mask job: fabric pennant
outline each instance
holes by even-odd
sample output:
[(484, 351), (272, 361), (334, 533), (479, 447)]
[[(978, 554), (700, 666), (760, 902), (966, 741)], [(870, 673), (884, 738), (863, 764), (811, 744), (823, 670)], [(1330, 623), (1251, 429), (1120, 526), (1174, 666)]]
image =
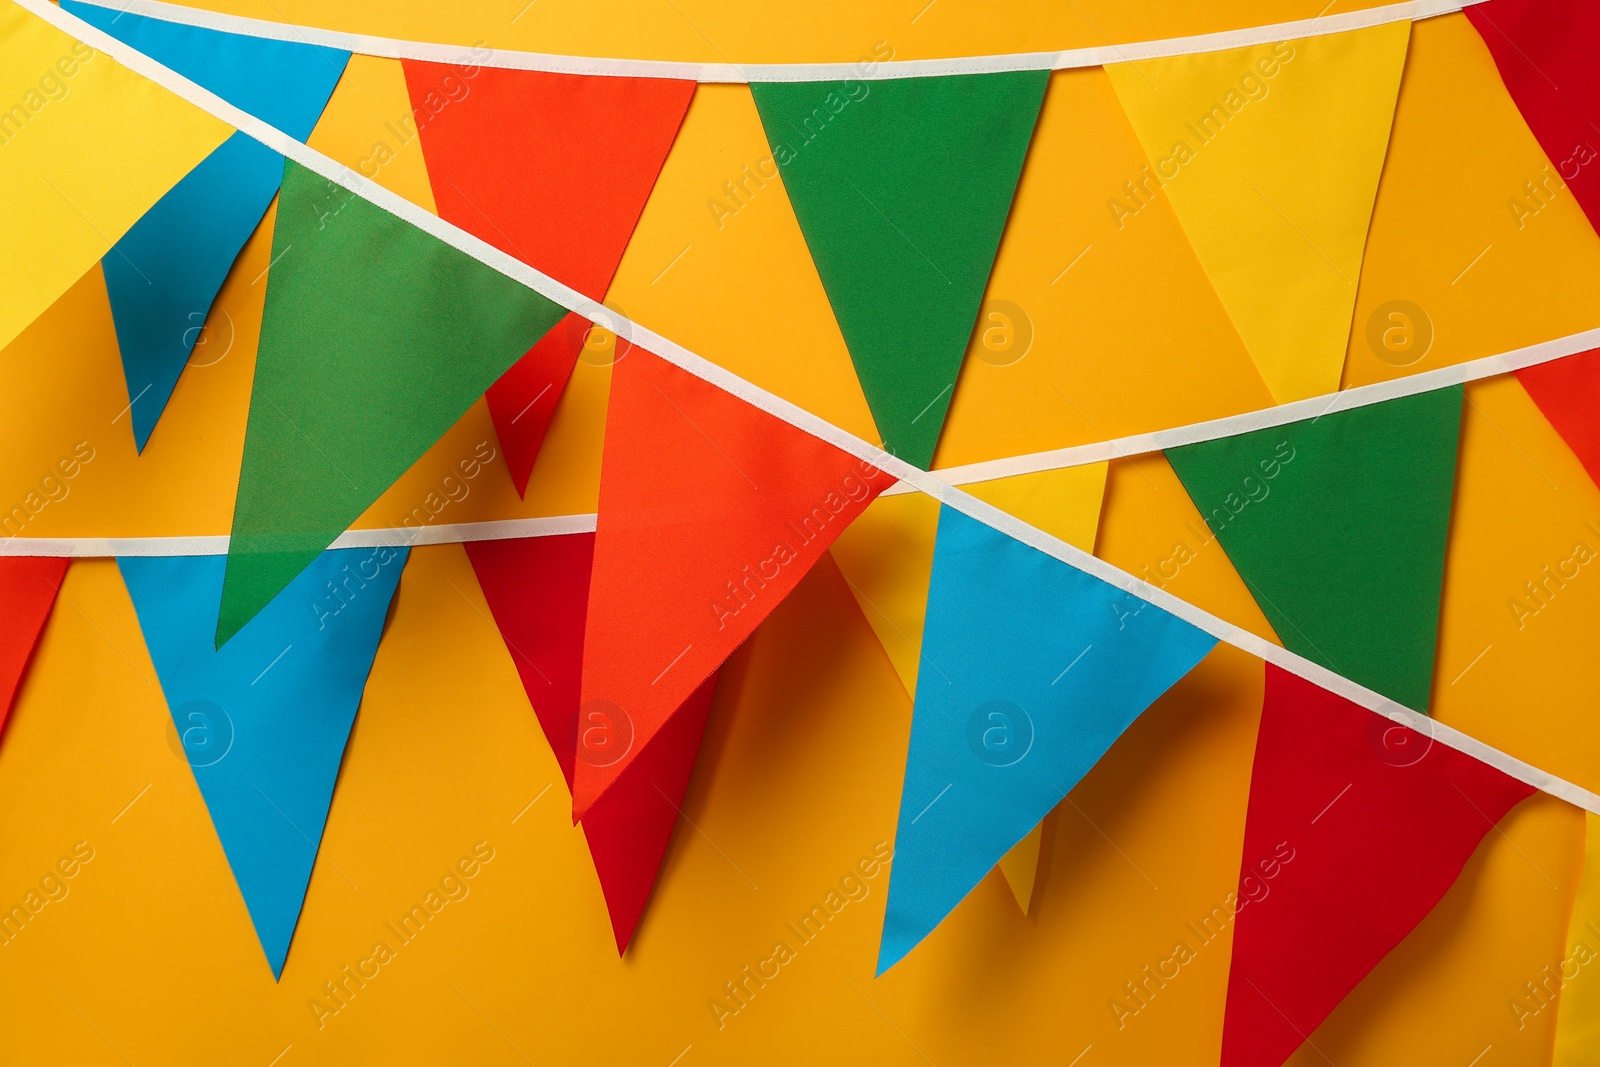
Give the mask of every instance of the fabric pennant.
[(1559, 994), (1554, 1054), (1550, 1067), (1600, 1067), (1600, 988), (1591, 982), (1572, 981), (1577, 975), (1567, 973), (1569, 965), (1575, 970), (1600, 958), (1600, 817), (1586, 812), (1585, 855), (1582, 873), (1563, 948), (1569, 955), (1558, 965), (1560, 974), (1552, 986), (1549, 967), (1530, 996), (1512, 1000), (1512, 1009), (1520, 1024), (1543, 1009), (1547, 997)]
[[(102, 262), (130, 400), (129, 414), (137, 448), (143, 450), (197, 341), (212, 304), (235, 259), (268, 208), (283, 176), (283, 157), (242, 133), (235, 133), (158, 201), (117, 243)], [(63, 8), (205, 87), (231, 103), (302, 141), (310, 134), (342, 73), (350, 53), (302, 43), (277, 41), (188, 26), (70, 0), (63, 0)]]
[(717, 679), (714, 673), (665, 721), (655, 738), (587, 811), (581, 822), (605, 897), (619, 955), (624, 953), (637, 929), (675, 829), (707, 725)]
[(1593, 415), (1600, 402), (1600, 349), (1569, 356), (1515, 372), (1519, 381), (1552, 426), (1577, 456), (1593, 481), (1600, 485), (1600, 421)]
[(1402, 21), (1350, 32), (1222, 51), (1109, 65), (1105, 69), (1151, 165), (1129, 213), (1162, 192), (1169, 200), (1202, 265), (1276, 402), (1286, 403), (1338, 390), (1367, 235), (1387, 147), (1411, 26)]
[(1596, 230), (1600, 230), (1600, 179), (1593, 164), (1600, 160), (1600, 72), (1593, 60), (1593, 50), (1600, 37), (1600, 9), (1582, 0), (1494, 0), (1465, 8), (1466, 15), (1487, 45), (1507, 90), (1559, 176), (1557, 181), (1535, 177), (1508, 204), (1520, 227), (1524, 218), (1537, 211), (1566, 184)]
[(344, 189), (288, 161), (274, 233), (273, 254), (216, 639), (219, 647), (277, 595), (465, 413), (489, 385), (565, 314), (562, 307)]
[[(918, 492), (879, 497), (843, 532), (830, 550), (862, 611), (910, 696), (915, 697), (927, 598), (940, 509), (939, 502)], [(965, 486), (976, 496), (1085, 551), (1093, 551), (1105, 489), (1106, 463), (1025, 474)], [(1041, 827), (1036, 827), (998, 864), (1023, 913), (1029, 912), (1041, 844)]]
[(1004, 856), (1070, 791), (1138, 715), (1210, 651), (1216, 639), (1149, 604), (947, 507), (941, 513), (878, 971), (884, 972), (924, 939)]
[(1248, 805), (1239, 891), (1193, 931), (1204, 943), (1234, 921), (1221, 1067), (1279, 1067), (1362, 979), (1426, 916), (1449, 889), (1482, 839), (1513, 807), (1535, 791), (1489, 766), (1269, 664)]
[(886, 450), (922, 468), (930, 466), (1049, 80), (1046, 70), (855, 82), (752, 83), (750, 87), (786, 190), (837, 319)]
[(118, 561), (178, 734), (273, 973), (280, 977), (320, 844), (340, 764), (408, 550), (404, 548), (330, 550), (321, 554), (224, 649), (214, 648), (215, 618), (224, 579), (223, 557), (121, 557)]
[[(464, 546), (570, 792), (580, 727), (579, 692), (585, 614), (595, 535), (585, 534), (469, 542)], [(668, 719), (658, 737), (585, 815), (582, 824), (608, 907), (619, 954), (625, 951), (642, 915), (673, 832), (703, 736), (715, 683), (713, 675)], [(606, 727), (603, 720), (586, 725)]]
[(584, 642), (582, 709), (587, 726), (578, 748), (573, 804), (578, 818), (616, 780), (668, 719), (793, 588), (839, 534), (894, 478), (836, 448), (637, 348), (615, 364), (604, 441), (594, 564)]
[[(696, 90), (695, 81), (580, 75), (461, 66), (405, 60), (403, 64), (417, 127), (440, 216), (598, 301), (603, 299)], [(556, 403), (579, 355), (589, 324), (572, 314), (538, 343), (487, 391), (490, 410), (516, 488), (523, 493)]]
[(10, 211), (0, 234), (0, 349), (7, 345), (98, 262), (138, 219), (186, 174), (234, 134), (232, 128), (13, 3), (0, 7), (0, 96), (9, 106), (0, 123), (0, 202), (27, 207)]
[(1278, 427), (1168, 450), (1165, 455), (1286, 648), (1412, 708), (1425, 712), (1429, 705), (1463, 398), (1461, 386), (1452, 387)]
[(66, 557), (0, 557), (0, 728), (6, 722), (17, 695), (34, 649), (55, 602), (69, 563)]

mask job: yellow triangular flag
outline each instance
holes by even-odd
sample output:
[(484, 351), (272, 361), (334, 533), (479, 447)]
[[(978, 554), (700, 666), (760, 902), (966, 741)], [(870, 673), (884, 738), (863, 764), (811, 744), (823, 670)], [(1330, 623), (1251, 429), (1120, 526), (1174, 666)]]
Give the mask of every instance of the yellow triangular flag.
[(1366, 238), (1387, 149), (1411, 23), (1397, 22), (1345, 33), (1216, 52), (1110, 65), (1105, 68), (1151, 164), (1137, 185), (1143, 198), (1164, 192), (1271, 393), (1280, 404), (1338, 390)]
[(7, 223), (0, 231), (0, 348), (9, 343), (108, 252), (114, 243), (170, 188), (233, 133), (232, 128), (14, 4), (0, 5), (0, 202), (8, 205)]
[[(830, 551), (907, 691), (915, 697), (927, 600), (939, 512), (938, 501), (919, 493), (880, 497), (839, 536)], [(970, 493), (1085, 551), (1093, 551), (1107, 476), (1107, 464), (1099, 464), (1026, 474), (965, 486)], [(1028, 911), (1037, 871), (1041, 834), (1037, 826), (998, 864), (1024, 913)]]
[[(1600, 959), (1600, 817), (1587, 813), (1584, 869), (1569, 922), (1564, 959), (1559, 963), (1560, 977), (1551, 990), (1547, 974), (1542, 993), (1546, 996), (1559, 994), (1553, 1067), (1600, 1067), (1600, 983), (1579, 977), (1579, 969)], [(1523, 1001), (1522, 1008), (1530, 1013), (1538, 1011), (1544, 1002), (1529, 996), (1512, 1001), (1513, 1013), (1518, 1013), (1518, 1004)]]

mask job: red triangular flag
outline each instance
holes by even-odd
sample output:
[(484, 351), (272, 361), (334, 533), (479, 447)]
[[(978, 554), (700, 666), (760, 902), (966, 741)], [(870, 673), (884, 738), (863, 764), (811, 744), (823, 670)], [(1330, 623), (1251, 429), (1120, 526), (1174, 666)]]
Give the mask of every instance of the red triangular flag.
[[(402, 61), (439, 215), (597, 301), (604, 297), (696, 89), (693, 81), (576, 75)], [(518, 492), (523, 492), (553, 410), (579, 354), (589, 324), (570, 314), (487, 392), (491, 414)]]
[(1514, 205), (1521, 202), (1529, 215), (1537, 211), (1566, 184), (1595, 227), (1600, 230), (1600, 100), (1600, 64), (1594, 63), (1593, 50), (1600, 37), (1600, 9), (1590, 0), (1493, 0), (1464, 9), (1488, 47), (1509, 93), (1559, 175), (1533, 176)]
[(611, 721), (615, 729), (586, 731), (579, 741), (574, 810), (580, 817), (658, 731), (665, 721), (787, 595), (845, 527), (894, 479), (844, 452), (637, 348), (616, 364), (606, 422), (595, 557), (586, 629), (582, 690), (584, 713)]
[(41, 557), (0, 557), (0, 725), (4, 724), (14, 701), (33, 650), (52, 608), (69, 563), (67, 558)]
[(583, 630), (594, 544), (593, 533), (467, 542), (464, 547), (545, 735), (561, 767), (569, 792), (573, 788)]
[(607, 903), (619, 955), (625, 952), (646, 905), (678, 819), (709, 716), (716, 680), (714, 674), (670, 717), (656, 737), (607, 792), (588, 809), (581, 822)]
[(1600, 349), (1569, 356), (1517, 371), (1517, 378), (1546, 418), (1571, 448), (1594, 481), (1600, 485), (1600, 420), (1595, 417), (1596, 408), (1600, 406)]
[[(1221, 1067), (1280, 1067), (1362, 978), (1420, 922), (1448, 890), (1485, 834), (1516, 804), (1535, 790), (1489, 766), (1269, 664), (1248, 806), (1221, 1058)], [(1227, 922), (1227, 908), (1218, 908), (1195, 936), (1208, 940)]]
[[(595, 535), (580, 534), (473, 542), (465, 546), (482, 589), (570, 791), (579, 729), (578, 699), (585, 614)], [(625, 951), (645, 907), (670, 840), (704, 732), (715, 684), (713, 676), (694, 692), (657, 739), (584, 819), (583, 827), (607, 903), (619, 952)]]

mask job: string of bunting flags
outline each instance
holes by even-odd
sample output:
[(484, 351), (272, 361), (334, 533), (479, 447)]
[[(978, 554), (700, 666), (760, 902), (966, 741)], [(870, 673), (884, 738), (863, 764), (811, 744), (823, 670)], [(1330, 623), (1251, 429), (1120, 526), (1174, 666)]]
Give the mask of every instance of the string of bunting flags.
[[(231, 535), (171, 539), (9, 540), (0, 545), (0, 716), (9, 709), (72, 555), (115, 555), (178, 732), (229, 717), (226, 746), (190, 763), (274, 976), (284, 969), (356, 711), (411, 547), (461, 540), (574, 803), (622, 953), (638, 928), (690, 782), (723, 664), (827, 553), (840, 568), (914, 704), (877, 973), (903, 960), (998, 866), (1027, 911), (1044, 820), (1144, 711), (1224, 642), (1265, 661), (1266, 684), (1237, 891), (1218, 925), (1236, 924), (1222, 1045), (1224, 1065), (1278, 1065), (1442, 898), (1488, 830), (1537, 790), (1600, 814), (1600, 796), (1429, 718), (1466, 382), (1513, 372), (1592, 477), (1600, 477), (1600, 439), (1588, 409), (1600, 381), (1597, 331), (1377, 385), (1339, 391), (1362, 260), (1414, 19), (1461, 11), (1466, 4), (1414, 3), (1207, 38), (1038, 56), (880, 64), (874, 71), (642, 63), (462, 51), (282, 27), (143, 0), (11, 0), (0, 12), (0, 57), (74, 90), (0, 116), (0, 190), (45, 206), (33, 228), (0, 239), (0, 279), (14, 295), (0, 323), (7, 344), (98, 260), (103, 265), (139, 451), (147, 447), (232, 264), (277, 199), (266, 300)], [(1091, 63), (1104, 68), (1151, 166), (1137, 195), (1167, 197), (1276, 406), (1194, 425), (956, 468), (931, 468), (1053, 71)], [(882, 443), (866, 441), (602, 305), (702, 81), (745, 81)], [(591, 322), (610, 326), (630, 347), (612, 368), (597, 514), (401, 530), (352, 530), (353, 523), (484, 395), (517, 492), (523, 494)], [(1093, 555), (1109, 459), (1161, 453), (1272, 630), (1254, 634)], [(1490, 0), (1467, 9), (1551, 160), (1589, 141), (1577, 122), (1600, 97), (1582, 46), (1600, 39), (1600, 17), (1572, 5)], [(432, 214), (304, 145), (354, 52), (400, 59), (439, 213)], [(79, 164), (96, 137), (125, 155), (116, 180)], [(1233, 119), (1270, 92), (1294, 104), (1245, 127)], [(1600, 196), (1586, 173), (1569, 185), (1593, 220)], [(1600, 878), (1589, 872), (1572, 920), (1593, 911)], [(48, 270), (21, 251), (52, 233)], [(484, 68), (457, 99), (461, 62)]]

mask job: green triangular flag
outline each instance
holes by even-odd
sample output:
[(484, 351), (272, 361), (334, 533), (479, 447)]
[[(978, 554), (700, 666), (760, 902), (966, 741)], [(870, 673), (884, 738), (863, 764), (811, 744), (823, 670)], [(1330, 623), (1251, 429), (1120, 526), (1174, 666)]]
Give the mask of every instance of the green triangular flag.
[(292, 161), (287, 160), (273, 240), (272, 260), (217, 632), (219, 647), (279, 593), (462, 416), (484, 391), (565, 314), (564, 309), (487, 266)]
[(924, 469), (930, 464), (993, 263), (1049, 77), (1047, 70), (868, 81), (751, 84), (751, 90), (787, 192), (832, 306), (886, 449)]
[(1412, 708), (1428, 709), (1463, 398), (1462, 387), (1457, 386), (1232, 437), (1168, 450), (1166, 456), (1286, 648)]

